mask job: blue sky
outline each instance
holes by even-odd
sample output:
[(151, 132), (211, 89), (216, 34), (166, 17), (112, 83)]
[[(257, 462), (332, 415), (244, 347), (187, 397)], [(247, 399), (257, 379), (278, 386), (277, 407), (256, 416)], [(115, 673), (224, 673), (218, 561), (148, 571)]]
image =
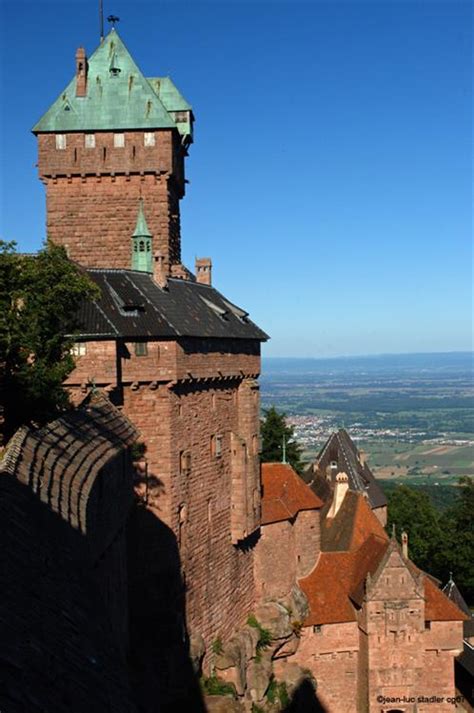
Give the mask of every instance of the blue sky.
[[(269, 356), (320, 356), (471, 349), (471, 116), (471, 3), (454, 0), (348, 2), (296, 0), (181, 2), (104, 0), (104, 13), (120, 16), (119, 33), (145, 75), (170, 74), (196, 112), (195, 140), (187, 164), (188, 192), (182, 203), (183, 260), (192, 268), (195, 255), (210, 255), (214, 261), (214, 285), (246, 310), (273, 337), (263, 352)], [(97, 1), (91, 0), (46, 1), (0, 0), (2, 89), (1, 136), (0, 237), (16, 240), (22, 250), (36, 250), (45, 236), (45, 194), (35, 172), (36, 146), (30, 128), (73, 77), (75, 48), (82, 43), (90, 54), (98, 43)]]

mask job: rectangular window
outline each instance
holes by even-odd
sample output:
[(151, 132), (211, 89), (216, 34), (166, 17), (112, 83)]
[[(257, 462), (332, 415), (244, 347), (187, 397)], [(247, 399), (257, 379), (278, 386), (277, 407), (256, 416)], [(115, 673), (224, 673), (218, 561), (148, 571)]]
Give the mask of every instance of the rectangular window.
[(146, 342), (136, 342), (134, 345), (135, 356), (147, 356), (148, 353), (147, 344)]
[(426, 630), (430, 630), (431, 628), (431, 621), (429, 620), (425, 620), (425, 628)]
[(322, 634), (322, 625), (314, 625), (313, 628), (313, 633), (318, 634)]
[(145, 132), (144, 135), (144, 146), (146, 147), (150, 147), (155, 146), (155, 133), (153, 132)]
[(85, 148), (95, 148), (96, 145), (95, 134), (85, 134), (85, 143), (84, 141)]
[(125, 137), (124, 133), (115, 133), (114, 136), (114, 147), (117, 148), (123, 148), (125, 145)]
[(85, 355), (87, 350), (86, 347), (86, 343), (82, 342), (77, 342), (72, 345), (70, 352), (72, 356), (78, 357), (83, 356)]
[(212, 456), (216, 457), (220, 457), (222, 455), (223, 441), (223, 435), (215, 435), (211, 437), (211, 452)]
[(56, 142), (56, 149), (61, 150), (65, 150), (66, 148), (66, 135), (64, 134), (56, 134), (55, 138)]
[(184, 475), (188, 475), (191, 470), (191, 455), (189, 451), (182, 451), (180, 454), (180, 474)]

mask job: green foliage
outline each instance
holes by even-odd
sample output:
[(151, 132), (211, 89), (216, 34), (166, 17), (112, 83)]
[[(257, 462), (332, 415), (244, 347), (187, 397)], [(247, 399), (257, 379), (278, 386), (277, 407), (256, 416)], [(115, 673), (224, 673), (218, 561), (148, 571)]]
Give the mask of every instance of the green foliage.
[(237, 697), (236, 689), (233, 684), (225, 682), (218, 678), (214, 672), (210, 677), (203, 677), (200, 679), (201, 689), (204, 695), (213, 696), (229, 696), (235, 698)]
[(138, 461), (146, 454), (147, 448), (146, 444), (143, 442), (137, 441), (133, 443), (130, 449), (131, 455), (133, 461)]
[(286, 683), (284, 681), (279, 683), (276, 679), (272, 678), (266, 693), (266, 697), (269, 703), (273, 704), (280, 703), (281, 707), (286, 707), (290, 701), (287, 689)]
[(217, 637), (212, 643), (212, 652), (216, 655), (220, 655), (223, 651), (223, 645), (221, 637)]
[(464, 476), (459, 481), (456, 500), (445, 511), (438, 512), (426, 494), (404, 485), (399, 486), (389, 495), (388, 506), (388, 518), (387, 531), (391, 531), (392, 523), (396, 524), (398, 538), (404, 528), (407, 532), (409, 537), (409, 556), (420, 568), (440, 579), (445, 584), (451, 571), (457, 585), (468, 603), (472, 605), (474, 598), (474, 572), (472, 566), (474, 559), (474, 479)]
[(75, 365), (70, 350), (74, 340), (73, 335), (78, 326), (77, 319), (78, 308), (82, 301), (96, 297), (96, 289), (82, 271), (68, 259), (64, 249), (49, 243), (36, 256), (16, 254), (14, 243), (0, 242), (0, 387), (4, 412), (4, 434), (8, 439), (21, 424), (40, 425), (53, 417), (68, 405), (68, 398), (62, 384)]
[(429, 571), (433, 568), (434, 561), (442, 536), (439, 520), (439, 515), (428, 496), (424, 493), (413, 489), (405, 485), (400, 485), (389, 495), (387, 531), (391, 533), (392, 525), (396, 526), (397, 535), (399, 539), (402, 531), (406, 529), (409, 539), (409, 546), (410, 558), (422, 569)]
[(258, 621), (255, 616), (256, 615), (250, 614), (247, 620), (247, 624), (252, 627), (257, 629), (259, 633), (259, 636), (256, 647), (256, 659), (260, 661), (262, 651), (269, 647), (272, 641), (272, 637), (270, 631), (262, 626)]
[(294, 428), (286, 424), (286, 414), (278, 412), (273, 406), (264, 411), (264, 417), (261, 422), (262, 449), (261, 456), (261, 462), (281, 462), (283, 457), (283, 446), (284, 440), (286, 445), (286, 460), (298, 473), (302, 473), (303, 465), (301, 461), (302, 448), (294, 439)]
[(262, 707), (255, 703), (252, 703), (251, 712), (252, 713), (265, 713), (265, 711)]
[(443, 545), (440, 560), (440, 566), (445, 580), (451, 570), (456, 583), (468, 604), (472, 605), (474, 601), (474, 570), (473, 566), (474, 558), (474, 478), (464, 477), (459, 480), (458, 498), (445, 512), (442, 519), (443, 537)]

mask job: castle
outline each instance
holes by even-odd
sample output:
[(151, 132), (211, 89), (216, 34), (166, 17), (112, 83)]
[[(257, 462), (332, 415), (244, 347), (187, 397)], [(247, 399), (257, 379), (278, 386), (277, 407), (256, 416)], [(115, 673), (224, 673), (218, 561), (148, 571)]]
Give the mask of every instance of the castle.
[[(130, 472), (125, 461), (91, 501), (91, 519), (102, 523), (111, 547), (97, 549), (98, 586), (108, 604), (112, 636), (119, 655), (131, 651), (136, 703), (144, 710), (176, 710), (185, 657), (172, 646), (190, 636), (192, 656), (234, 687), (247, 711), (263, 703), (272, 681), (300, 681), (306, 669), (316, 681), (320, 709), (335, 713), (425, 713), (434, 707), (411, 699), (434, 694), (444, 701), (437, 711), (453, 710), (446, 700), (454, 695), (453, 659), (462, 650), (462, 623), (467, 617), (438, 588), (385, 533), (386, 500), (346, 432), (333, 435), (305, 476), (307, 484), (286, 464), (259, 464), (259, 401), (260, 345), (268, 336), (250, 320), (248, 313), (213, 288), (211, 258), (197, 258), (194, 275), (181, 261), (179, 203), (185, 192), (185, 159), (193, 138), (193, 110), (168, 77), (144, 77), (114, 28), (89, 58), (82, 47), (76, 51), (76, 75), (32, 130), (38, 137), (39, 173), (46, 190), (48, 236), (84, 268), (101, 293), (97, 301), (82, 305), (80, 333), (74, 347), (76, 367), (66, 383), (73, 397), (87, 411), (89, 399), (99, 399), (92, 417), (91, 443), (97, 446), (103, 416), (115, 423), (107, 437), (115, 458), (118, 437), (124, 450), (138, 431), (142, 450), (135, 455), (135, 489), (142, 505), (125, 524), (124, 504), (129, 496)], [(44, 454), (43, 469), (54, 459), (65, 466), (59, 482), (69, 482), (70, 462), (59, 450), (63, 424)], [(21, 480), (21, 460), (11, 461), (8, 472)], [(128, 561), (127, 595), (121, 578)], [(108, 680), (113, 681), (121, 667), (116, 661)], [(115, 515), (114, 482), (121, 494)], [(261, 631), (269, 631), (271, 640), (262, 645)], [(242, 710), (228, 700), (225, 711)], [(96, 390), (108, 395), (105, 406)], [(48, 442), (49, 431), (35, 438)], [(391, 704), (405, 695), (409, 702)]]

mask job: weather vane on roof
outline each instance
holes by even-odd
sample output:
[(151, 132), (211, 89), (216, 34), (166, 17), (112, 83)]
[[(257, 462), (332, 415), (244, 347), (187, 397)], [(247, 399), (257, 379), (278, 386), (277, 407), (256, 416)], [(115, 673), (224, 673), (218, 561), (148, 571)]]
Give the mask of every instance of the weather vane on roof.
[(115, 24), (120, 21), (120, 18), (118, 16), (110, 15), (107, 17), (107, 21), (112, 24), (112, 28), (115, 29)]

